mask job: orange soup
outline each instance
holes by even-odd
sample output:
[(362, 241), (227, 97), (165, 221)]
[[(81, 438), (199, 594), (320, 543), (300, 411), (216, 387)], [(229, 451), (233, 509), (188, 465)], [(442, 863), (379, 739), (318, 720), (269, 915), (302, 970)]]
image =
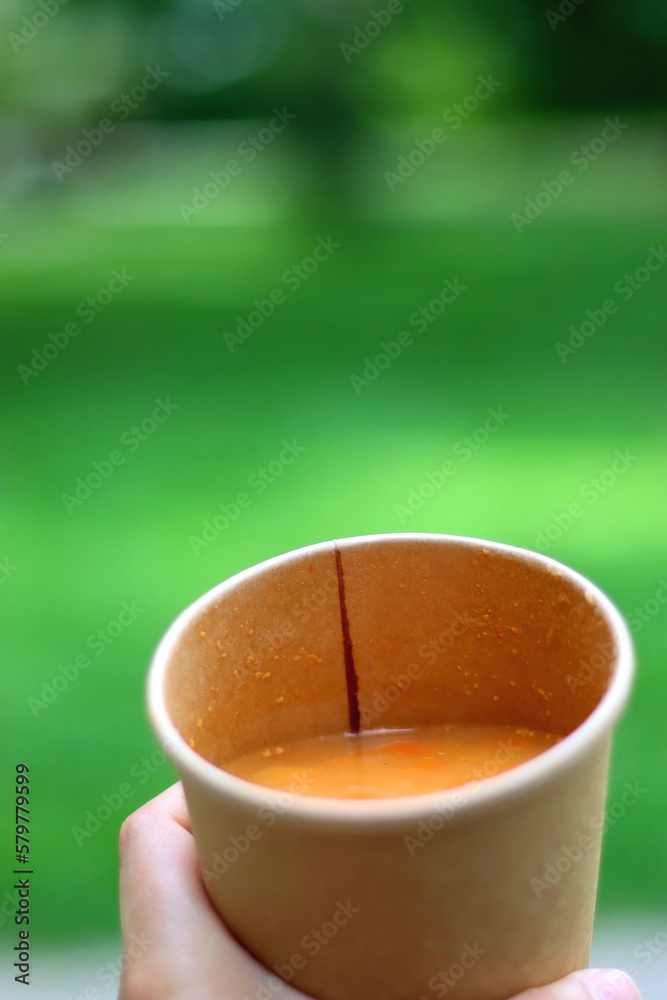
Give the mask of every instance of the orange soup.
[(503, 772), (531, 759), (557, 743), (562, 737), (542, 731), (512, 726), (454, 723), (406, 730), (372, 730), (354, 734), (330, 735), (284, 745), (268, 746), (224, 765), (225, 770), (245, 779), (271, 788), (312, 796), (357, 799), (416, 795), (448, 789)]

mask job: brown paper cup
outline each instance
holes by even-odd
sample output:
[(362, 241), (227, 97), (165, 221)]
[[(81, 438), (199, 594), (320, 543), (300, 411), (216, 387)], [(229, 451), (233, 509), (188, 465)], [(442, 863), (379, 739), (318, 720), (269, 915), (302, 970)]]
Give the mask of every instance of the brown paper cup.
[[(360, 537), (310, 546), (267, 561), (220, 584), (185, 611), (170, 628), (154, 656), (148, 686), (150, 717), (160, 740), (167, 746), (184, 784), (205, 885), (217, 910), (247, 949), (277, 975), (320, 1000), (397, 1000), (450, 997), (460, 1000), (503, 1000), (528, 987), (545, 984), (587, 964), (594, 908), (611, 730), (628, 696), (633, 666), (631, 642), (620, 613), (592, 583), (550, 558), (506, 545), (445, 535), (399, 534)], [(350, 728), (336, 548), (338, 552), (359, 691), (362, 728), (394, 728), (446, 722), (495, 723), (531, 727), (563, 734), (563, 740), (533, 760), (498, 774), (507, 745), (486, 766), (487, 777), (456, 789), (426, 795), (376, 800), (335, 800), (273, 791), (225, 772), (224, 763), (246, 752)], [(247, 1000), (270, 1000), (282, 982), (274, 977)]]

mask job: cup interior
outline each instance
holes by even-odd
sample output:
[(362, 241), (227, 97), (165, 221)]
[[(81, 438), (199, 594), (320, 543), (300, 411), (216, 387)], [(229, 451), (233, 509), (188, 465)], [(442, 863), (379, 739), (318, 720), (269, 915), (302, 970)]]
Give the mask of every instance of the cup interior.
[(179, 621), (164, 673), (164, 702), (169, 719), (192, 749), (219, 768), (238, 756), (272, 745), (351, 730), (343, 629), (342, 595), (352, 650), (362, 730), (402, 728), (451, 722), (524, 726), (567, 736), (593, 712), (610, 686), (620, 655), (621, 635), (609, 615), (610, 605), (599, 591), (575, 573), (545, 557), (506, 546), (450, 536), (389, 534), (315, 545), (269, 561), (226, 581), (191, 607)]

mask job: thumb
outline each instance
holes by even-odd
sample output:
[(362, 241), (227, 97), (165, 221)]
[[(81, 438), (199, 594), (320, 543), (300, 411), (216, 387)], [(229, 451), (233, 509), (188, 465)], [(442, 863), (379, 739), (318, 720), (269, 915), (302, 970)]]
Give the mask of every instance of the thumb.
[(641, 1000), (638, 988), (624, 972), (614, 969), (589, 969), (576, 972), (553, 984), (526, 990), (511, 1000)]

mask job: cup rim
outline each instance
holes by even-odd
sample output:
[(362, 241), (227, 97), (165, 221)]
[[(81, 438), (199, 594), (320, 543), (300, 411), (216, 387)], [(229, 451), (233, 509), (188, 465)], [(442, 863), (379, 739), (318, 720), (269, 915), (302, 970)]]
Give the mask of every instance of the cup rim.
[[(180, 775), (184, 774), (226, 797), (239, 800), (249, 808), (275, 808), (280, 801), (280, 810), (285, 812), (284, 795), (291, 796), (287, 809), (292, 817), (330, 823), (402, 823), (436, 813), (466, 814), (519, 796), (561, 773), (591, 752), (611, 729), (628, 700), (635, 668), (634, 649), (628, 628), (619, 609), (598, 587), (581, 574), (549, 556), (513, 545), (470, 537), (436, 533), (396, 532), (346, 537), (308, 545), (268, 559), (235, 574), (210, 589), (181, 612), (161, 639), (151, 660), (146, 687), (148, 715), (161, 746), (171, 759)], [(232, 774), (203, 757), (189, 745), (170, 718), (164, 696), (164, 679), (169, 662), (176, 645), (194, 619), (239, 583), (280, 565), (330, 549), (335, 545), (406, 542), (410, 540), (420, 542), (455, 543), (515, 557), (566, 578), (583, 592), (582, 596), (593, 605), (597, 605), (606, 619), (618, 648), (618, 654), (610, 683), (597, 705), (584, 721), (555, 745), (508, 771), (451, 788), (424, 794), (376, 799), (343, 799), (301, 795), (268, 788)]]

